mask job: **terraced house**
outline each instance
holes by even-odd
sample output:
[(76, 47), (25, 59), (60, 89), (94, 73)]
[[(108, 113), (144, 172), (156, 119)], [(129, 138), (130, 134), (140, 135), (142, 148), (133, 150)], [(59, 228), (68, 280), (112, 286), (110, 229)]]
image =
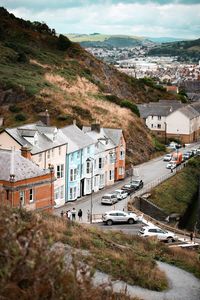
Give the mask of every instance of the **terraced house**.
[(91, 169), (91, 162), (94, 158), (95, 146), (95, 141), (87, 135), (80, 129), (75, 124), (67, 126), (63, 128), (62, 127), (62, 131), (65, 136), (68, 143), (68, 147), (66, 157), (66, 166), (67, 164), (66, 173), (66, 201), (73, 201), (82, 196), (89, 194), (91, 191), (91, 184), (93, 169)]
[(22, 157), (25, 153), (24, 148), (21, 155), (20, 151), (8, 150), (0, 149), (0, 202), (1, 204), (13, 207), (23, 207), (29, 210), (40, 210), (51, 211), (53, 207), (54, 203), (54, 176), (53, 169), (42, 169), (29, 159)]
[(9, 149), (14, 148), (17, 150), (21, 150), (23, 147), (23, 155), (28, 158), (35, 162), (39, 167), (46, 170), (49, 166), (53, 166), (56, 179), (54, 186), (54, 196), (55, 206), (62, 206), (65, 202), (65, 167), (66, 169), (65, 163), (67, 148), (67, 143), (66, 138), (62, 131), (53, 126), (47, 126), (41, 122), (30, 124), (25, 125), (15, 128), (8, 128), (3, 131), (0, 135), (0, 147)]

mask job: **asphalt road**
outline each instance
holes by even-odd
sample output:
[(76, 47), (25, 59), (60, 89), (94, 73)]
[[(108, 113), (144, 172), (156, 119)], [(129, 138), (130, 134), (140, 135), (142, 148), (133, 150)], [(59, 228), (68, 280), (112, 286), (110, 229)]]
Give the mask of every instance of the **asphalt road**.
[[(61, 208), (55, 209), (55, 214), (60, 215), (60, 213), (63, 209), (64, 212), (75, 207), (77, 211), (81, 208), (83, 212), (83, 222), (87, 222), (87, 211), (91, 209), (91, 202), (92, 204), (92, 213), (99, 216), (101, 218), (102, 213), (115, 209), (120, 209), (118, 210), (126, 209), (129, 198), (128, 197), (111, 206), (101, 205), (101, 197), (106, 193), (112, 193), (116, 189), (121, 188), (124, 184), (129, 183), (131, 178), (127, 177), (125, 180), (114, 183), (114, 185), (107, 187), (96, 193), (92, 193), (92, 202), (91, 199), (91, 195), (86, 196), (77, 200), (73, 202), (68, 202), (65, 206)], [(166, 169), (167, 162), (163, 162), (163, 156), (139, 165), (134, 167), (137, 168), (139, 177), (144, 181), (144, 187), (141, 191), (141, 193), (144, 193), (146, 188), (152, 185), (157, 185), (163, 178), (171, 173), (170, 169)], [(200, 144), (200, 143), (195, 143), (197, 144), (192, 144), (185, 148), (184, 151), (194, 148), (197, 148)], [(180, 149), (181, 152), (184, 149)]]

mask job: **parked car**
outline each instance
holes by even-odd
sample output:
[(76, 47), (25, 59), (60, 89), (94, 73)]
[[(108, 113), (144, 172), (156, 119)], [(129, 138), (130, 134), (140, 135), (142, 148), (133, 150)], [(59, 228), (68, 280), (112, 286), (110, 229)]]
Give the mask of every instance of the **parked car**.
[(130, 184), (125, 184), (121, 189), (126, 191), (128, 194), (129, 195), (133, 194), (135, 191), (135, 187)]
[(115, 210), (107, 212), (106, 212), (102, 215), (102, 219), (104, 223), (110, 226), (114, 223), (126, 223), (131, 224), (135, 223), (138, 219), (137, 215), (136, 214), (131, 212), (127, 212)]
[(183, 158), (184, 160), (188, 160), (190, 158), (190, 154), (186, 152), (186, 153), (183, 154)]
[(166, 154), (163, 159), (163, 161), (171, 161), (172, 157), (172, 154)]
[(133, 186), (135, 189), (136, 190), (143, 188), (144, 183), (142, 183), (144, 182), (140, 179), (136, 180), (132, 180), (130, 183), (132, 187)]
[(166, 168), (169, 169), (175, 169), (177, 165), (176, 162), (174, 162), (170, 161), (167, 165)]
[(101, 200), (101, 204), (107, 204), (112, 205), (118, 202), (118, 200), (116, 194), (104, 194), (106, 195), (102, 196)]
[(114, 191), (114, 194), (116, 194), (118, 200), (120, 200), (124, 199), (128, 196), (128, 192), (126, 190), (118, 189)]
[(149, 237), (154, 236), (160, 240), (164, 241), (171, 242), (175, 241), (177, 239), (176, 235), (172, 232), (161, 229), (159, 227), (153, 226), (145, 226), (141, 228), (138, 234), (139, 235), (143, 237)]

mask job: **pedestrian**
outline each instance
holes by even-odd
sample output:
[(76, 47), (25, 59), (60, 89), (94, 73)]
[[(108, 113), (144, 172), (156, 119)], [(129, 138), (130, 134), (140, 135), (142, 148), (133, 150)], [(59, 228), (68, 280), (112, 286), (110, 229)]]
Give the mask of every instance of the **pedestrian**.
[(191, 243), (192, 243), (194, 236), (193, 232), (190, 233), (190, 237)]
[(173, 169), (171, 165), (171, 173), (173, 173)]
[(71, 210), (68, 210), (66, 213), (67, 220), (71, 220)]
[(81, 209), (79, 209), (78, 213), (79, 221), (82, 221), (82, 215), (83, 213)]
[(76, 209), (74, 207), (71, 212), (72, 220), (73, 221), (77, 220), (76, 219)]
[(63, 209), (60, 214), (61, 218), (63, 218), (64, 214)]
[(87, 221), (90, 222), (90, 211), (88, 209), (87, 214)]

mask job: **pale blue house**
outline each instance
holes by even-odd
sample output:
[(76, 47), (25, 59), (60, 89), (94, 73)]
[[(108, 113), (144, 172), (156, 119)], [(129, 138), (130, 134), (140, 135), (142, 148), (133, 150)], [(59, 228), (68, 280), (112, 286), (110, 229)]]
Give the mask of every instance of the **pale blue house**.
[[(91, 191), (91, 182), (93, 171), (93, 164), (95, 149), (95, 141), (81, 130), (74, 124), (62, 128), (62, 131), (66, 138), (68, 145), (66, 157), (66, 201), (73, 201), (82, 196), (89, 194)], [(86, 161), (89, 159), (91, 161)]]

